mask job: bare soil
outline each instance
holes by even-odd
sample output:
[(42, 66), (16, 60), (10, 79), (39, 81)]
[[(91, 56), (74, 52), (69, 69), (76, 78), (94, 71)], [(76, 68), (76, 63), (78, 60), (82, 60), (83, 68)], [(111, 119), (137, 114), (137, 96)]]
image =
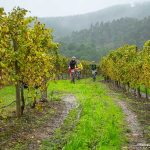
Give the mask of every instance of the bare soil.
[(43, 103), (41, 107), (42, 111), (36, 110), (35, 109), (31, 110), (31, 109), (26, 110), (25, 114), (22, 118), (21, 120), (16, 120), (14, 121), (15, 118), (10, 118), (6, 121), (4, 121), (0, 120), (0, 150), (4, 150), (9, 149), (13, 147), (18, 143), (27, 144), (28, 150), (37, 150), (42, 140), (53, 136), (55, 129), (60, 127), (63, 123), (63, 122), (69, 113), (70, 110), (77, 106), (76, 98), (72, 95), (67, 95), (62, 98), (62, 101), (52, 101), (47, 103)]
[(128, 128), (127, 132), (127, 136), (129, 140), (129, 141), (128, 145), (123, 147), (122, 149), (125, 150), (150, 150), (150, 137), (148, 128), (150, 125), (150, 102), (146, 100), (142, 99), (140, 100), (136, 98), (132, 97), (134, 96), (124, 94), (121, 90), (115, 87), (112, 87), (110, 84), (106, 83), (108, 84), (104, 83), (109, 87), (109, 94), (121, 108), (125, 115), (125, 120), (127, 124)]
[[(142, 131), (137, 119), (137, 116), (132, 111), (128, 109), (126, 102), (122, 101), (117, 101), (118, 105), (122, 108), (123, 111), (126, 116), (125, 119), (127, 123), (128, 127), (130, 130), (130, 132), (128, 134), (128, 138), (130, 139), (128, 149), (131, 150), (141, 150), (141, 148), (144, 149), (146, 149), (146, 145), (147, 147), (145, 140), (144, 140)], [(125, 150), (125, 147), (124, 148)]]
[(56, 128), (59, 128), (63, 123), (63, 122), (68, 115), (70, 110), (76, 107), (77, 107), (77, 105), (76, 98), (72, 95), (67, 95), (62, 98), (63, 103), (64, 101), (65, 106), (62, 111), (62, 109), (61, 109), (58, 111), (59, 113), (49, 120), (45, 125), (40, 128), (39, 127), (36, 131), (29, 135), (30, 137), (31, 135), (34, 139), (29, 145), (29, 150), (33, 150), (34, 148), (34, 150), (38, 149), (38, 148), (40, 144), (41, 140), (52, 137)]

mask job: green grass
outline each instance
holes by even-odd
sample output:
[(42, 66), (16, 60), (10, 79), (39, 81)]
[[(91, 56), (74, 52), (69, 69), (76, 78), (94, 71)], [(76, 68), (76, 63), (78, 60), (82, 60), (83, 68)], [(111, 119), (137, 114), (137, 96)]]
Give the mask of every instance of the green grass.
[[(146, 93), (145, 91), (145, 87), (143, 86), (140, 87), (141, 91), (141, 92)], [(150, 89), (146, 89), (149, 91), (147, 91), (149, 96), (150, 94)]]
[[(69, 80), (63, 80), (55, 82), (50, 82), (48, 90), (48, 94), (50, 101), (51, 99), (60, 100), (61, 96), (66, 94), (71, 93), (75, 95), (77, 100), (80, 105), (80, 107), (72, 110), (67, 118), (61, 128), (57, 129), (54, 135), (51, 139), (44, 139), (41, 146), (41, 150), (56, 150), (60, 149), (67, 150), (89, 150), (93, 149), (100, 150), (120, 150), (125, 141), (124, 129), (122, 127), (124, 124), (123, 120), (124, 118), (121, 109), (116, 106), (114, 102), (108, 94), (107, 88), (99, 82), (92, 82), (92, 79), (84, 79), (79, 81), (75, 84), (71, 84)], [(5, 106), (12, 102), (15, 98), (15, 89), (11, 85), (0, 90), (0, 99), (1, 101), (0, 106)], [(76, 117), (80, 108), (82, 109), (79, 121)], [(25, 96), (28, 104), (31, 100), (26, 98), (29, 96), (31, 95), (27, 95), (27, 91), (25, 91)], [(4, 112), (10, 111), (10, 108), (15, 109), (15, 105), (11, 106), (13, 107), (8, 107)], [(18, 149), (19, 147), (22, 145), (18, 145)]]
[[(15, 87), (14, 86), (7, 86), (1, 89), (0, 89), (0, 116), (2, 116), (3, 118), (7, 118), (8, 116), (11, 116), (12, 112), (15, 111), (16, 108), (16, 106), (15, 106), (15, 102), (13, 103), (12, 102), (15, 101)], [(32, 105), (34, 99), (33, 95), (35, 95), (35, 90), (31, 91), (29, 93), (27, 89), (24, 90), (25, 103), (26, 103), (26, 105)], [(57, 101), (57, 100), (60, 100), (60, 93), (59, 93), (57, 95), (53, 93), (53, 91), (50, 91), (48, 92), (48, 98), (49, 100)], [(37, 100), (39, 100), (40, 99), (41, 95), (40, 95), (40, 90), (36, 90), (37, 93)], [(5, 107), (5, 106), (9, 105), (8, 107)], [(9, 104), (11, 104), (10, 106)], [(4, 106), (5, 108), (3, 108)], [(12, 104), (11, 103), (12, 103)], [(3, 109), (2, 109), (3, 108)]]
[[(12, 102), (15, 100), (15, 88), (12, 86), (7, 86), (1, 89), (0, 90), (0, 116), (4, 117), (2, 118), (6, 118), (13, 112), (11, 111), (15, 111), (15, 103), (13, 103)], [(10, 105), (8, 104), (12, 103), (9, 107), (7, 107), (3, 109), (1, 108), (8, 105)]]
[(62, 124), (61, 128), (56, 129), (54, 136), (53, 136), (49, 139), (45, 139), (42, 141), (41, 150), (53, 149), (54, 150), (58, 149), (62, 149), (64, 145), (65, 145), (67, 140), (70, 138), (72, 133), (78, 122), (77, 117), (78, 113), (78, 109), (76, 108), (74, 109), (72, 109), (67, 117), (63, 123), (63, 126)]
[(1, 101), (0, 106), (3, 105), (7, 105), (13, 101), (15, 100), (15, 88), (12, 86), (7, 86), (1, 89), (0, 90), (0, 103)]
[[(68, 127), (67, 132), (63, 132), (64, 128), (57, 130), (56, 134), (55, 136), (57, 140), (53, 144), (54, 140), (48, 139), (43, 141), (41, 149), (44, 150), (58, 149), (69, 150), (89, 150), (93, 149), (100, 150), (121, 150), (121, 147), (125, 140), (122, 127), (123, 123), (123, 115), (121, 109), (117, 107), (112, 99), (108, 96), (106, 88), (99, 82), (95, 82), (93, 83), (91, 79), (86, 79), (79, 81), (75, 84), (71, 84), (70, 81), (59, 81), (56, 83), (50, 83), (49, 90), (71, 93), (75, 95), (82, 109), (82, 113), (78, 122), (74, 122), (75, 119), (70, 119), (71, 121), (65, 122), (65, 127), (69, 126)], [(75, 128), (69, 129), (72, 121), (76, 126)]]

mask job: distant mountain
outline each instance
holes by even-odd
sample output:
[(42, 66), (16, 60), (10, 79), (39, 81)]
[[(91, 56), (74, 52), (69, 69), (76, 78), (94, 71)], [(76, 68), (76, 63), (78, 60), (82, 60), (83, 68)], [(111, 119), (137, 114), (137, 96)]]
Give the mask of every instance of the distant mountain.
[(125, 44), (135, 44), (139, 47), (143, 46), (144, 42), (150, 39), (150, 17), (148, 17), (141, 20), (136, 19), (132, 18), (123, 18), (115, 20), (111, 21), (113, 22), (98, 23), (91, 25), (89, 29), (85, 29), (78, 31), (74, 32), (73, 31), (71, 35), (66, 37), (60, 38), (59, 42), (61, 43), (61, 53), (67, 56), (76, 56), (81, 59), (94, 60), (98, 60), (109, 52), (109, 51), (119, 47)]
[(54, 34), (56, 39), (60, 37), (60, 36), (64, 36), (68, 35), (73, 31), (78, 31), (82, 29), (89, 28), (91, 24), (95, 24), (97, 22), (105, 22), (115, 20), (120, 18), (127, 17), (133, 18), (142, 19), (145, 17), (150, 16), (150, 2), (146, 2), (142, 3), (136, 3), (134, 6), (134, 7), (128, 4), (114, 6), (107, 8), (94, 12), (81, 15), (70, 16), (66, 17), (57, 17), (39, 18), (41, 22), (45, 23), (47, 27), (52, 27), (54, 30)]

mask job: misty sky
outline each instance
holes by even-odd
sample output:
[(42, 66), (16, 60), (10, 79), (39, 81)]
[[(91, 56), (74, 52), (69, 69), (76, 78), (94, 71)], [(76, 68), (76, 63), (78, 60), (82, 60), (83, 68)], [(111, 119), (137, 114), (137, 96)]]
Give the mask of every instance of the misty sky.
[(130, 3), (133, 7), (134, 5), (134, 3), (139, 2), (150, 1), (150, 0), (0, 0), (0, 7), (4, 7), (5, 11), (9, 11), (13, 9), (12, 8), (16, 6), (20, 6), (22, 8), (26, 8), (26, 9), (31, 11), (31, 14), (29, 15), (41, 17), (56, 16), (65, 16), (70, 15), (81, 14), (94, 11), (108, 7), (113, 5), (120, 4)]

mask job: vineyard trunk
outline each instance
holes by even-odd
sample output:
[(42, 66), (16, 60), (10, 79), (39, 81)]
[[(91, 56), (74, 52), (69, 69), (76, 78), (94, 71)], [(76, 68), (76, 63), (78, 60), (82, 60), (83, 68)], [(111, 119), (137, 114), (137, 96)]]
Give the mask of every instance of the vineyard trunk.
[(145, 88), (146, 99), (148, 100), (148, 90), (149, 89)]
[[(20, 92), (21, 94), (20, 87), (20, 83), (21, 82), (17, 81), (16, 86), (16, 114), (18, 118), (21, 117), (21, 101)], [(19, 73), (19, 69), (18, 62), (19, 61), (15, 60), (15, 71), (16, 77)], [(13, 40), (14, 52), (18, 51), (17, 44), (15, 40)]]
[(137, 91), (138, 97), (141, 98), (140, 86), (139, 88), (138, 86)]
[(22, 83), (21, 90), (21, 103), (22, 101), (21, 110), (21, 115), (23, 115), (23, 113), (25, 106), (24, 93), (24, 85)]

